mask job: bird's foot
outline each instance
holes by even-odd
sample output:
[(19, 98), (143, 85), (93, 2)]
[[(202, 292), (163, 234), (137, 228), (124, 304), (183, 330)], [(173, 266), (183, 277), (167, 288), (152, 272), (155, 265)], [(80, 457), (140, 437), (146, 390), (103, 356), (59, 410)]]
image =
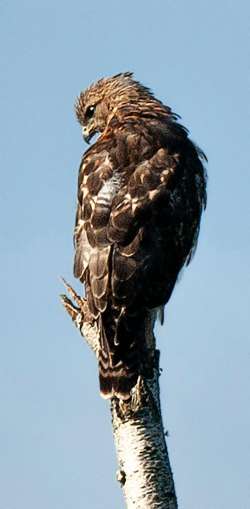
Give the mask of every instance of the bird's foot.
[(60, 295), (61, 300), (64, 307), (78, 329), (81, 329), (85, 321), (88, 321), (88, 307), (86, 299), (80, 297), (72, 287), (68, 284), (64, 278), (61, 278), (63, 283), (67, 290), (71, 298), (71, 299), (64, 294)]

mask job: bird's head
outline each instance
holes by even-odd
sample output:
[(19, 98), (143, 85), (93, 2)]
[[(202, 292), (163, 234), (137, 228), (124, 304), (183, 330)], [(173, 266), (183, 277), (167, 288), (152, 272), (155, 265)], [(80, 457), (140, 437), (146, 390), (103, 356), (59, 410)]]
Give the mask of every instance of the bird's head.
[(78, 96), (75, 106), (76, 115), (78, 120), (82, 127), (83, 136), (86, 142), (89, 142), (92, 137), (97, 133), (103, 133), (109, 124), (110, 120), (116, 115), (121, 115), (123, 119), (127, 115), (132, 115), (135, 113), (142, 115), (145, 109), (152, 111), (157, 103), (159, 109), (164, 109), (165, 115), (169, 114), (169, 110), (156, 100), (148, 88), (141, 84), (133, 78), (133, 74), (129, 72), (125, 72), (112, 77), (104, 78), (93, 84)]
[(102, 79), (93, 84), (83, 92), (80, 95), (77, 99), (75, 106), (76, 114), (78, 120), (82, 127), (82, 131), (84, 139), (88, 143), (93, 136), (97, 133), (102, 133), (105, 129), (113, 115), (115, 111), (115, 107), (121, 95), (121, 91), (133, 82), (132, 77), (132, 73), (122, 73), (109, 78)]
[(88, 143), (95, 134), (103, 132), (106, 126), (109, 112), (108, 102), (105, 93), (101, 80), (95, 84), (91, 85), (90, 87), (80, 94), (76, 101), (75, 108), (77, 118), (82, 127), (82, 132), (84, 140)]

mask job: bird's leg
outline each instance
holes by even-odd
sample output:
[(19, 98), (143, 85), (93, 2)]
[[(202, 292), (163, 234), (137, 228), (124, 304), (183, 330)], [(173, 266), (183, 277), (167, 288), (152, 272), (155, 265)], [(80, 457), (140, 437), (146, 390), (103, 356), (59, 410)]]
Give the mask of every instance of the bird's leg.
[(63, 294), (60, 296), (63, 305), (67, 312), (70, 316), (75, 324), (77, 328), (81, 329), (84, 322), (90, 322), (92, 321), (90, 317), (88, 306), (86, 299), (80, 297), (72, 287), (72, 286), (68, 284), (64, 278), (61, 278), (63, 283), (72, 299), (68, 298), (67, 295)]

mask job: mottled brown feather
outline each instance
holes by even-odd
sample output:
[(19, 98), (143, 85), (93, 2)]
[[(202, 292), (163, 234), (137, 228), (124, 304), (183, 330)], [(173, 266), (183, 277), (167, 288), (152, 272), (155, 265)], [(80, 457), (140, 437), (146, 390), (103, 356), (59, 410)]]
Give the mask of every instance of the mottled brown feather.
[[(74, 275), (84, 282), (90, 311), (99, 324), (101, 335), (99, 358), (100, 388), (105, 398), (114, 396), (127, 400), (139, 374), (148, 373), (145, 339), (145, 317), (148, 309), (166, 304), (170, 297), (180, 271), (184, 264), (189, 262), (196, 246), (199, 230), (201, 214), (206, 202), (206, 175), (202, 162), (203, 154), (191, 141), (186, 130), (177, 121), (177, 117), (145, 87), (135, 80), (129, 72), (103, 79), (82, 92), (76, 104), (76, 113), (79, 121), (90, 136), (98, 131), (100, 137), (85, 153), (80, 166), (78, 182), (78, 201), (74, 239), (75, 249)], [(87, 117), (87, 110), (90, 105), (94, 106), (93, 118)]]

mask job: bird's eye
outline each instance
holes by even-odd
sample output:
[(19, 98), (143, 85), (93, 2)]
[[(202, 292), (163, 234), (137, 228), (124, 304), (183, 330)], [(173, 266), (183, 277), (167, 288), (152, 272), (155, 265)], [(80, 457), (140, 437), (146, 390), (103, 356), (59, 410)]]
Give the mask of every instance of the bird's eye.
[(95, 107), (96, 106), (93, 105), (89, 106), (86, 110), (85, 117), (88, 121), (89, 120), (93, 117), (95, 111)]

